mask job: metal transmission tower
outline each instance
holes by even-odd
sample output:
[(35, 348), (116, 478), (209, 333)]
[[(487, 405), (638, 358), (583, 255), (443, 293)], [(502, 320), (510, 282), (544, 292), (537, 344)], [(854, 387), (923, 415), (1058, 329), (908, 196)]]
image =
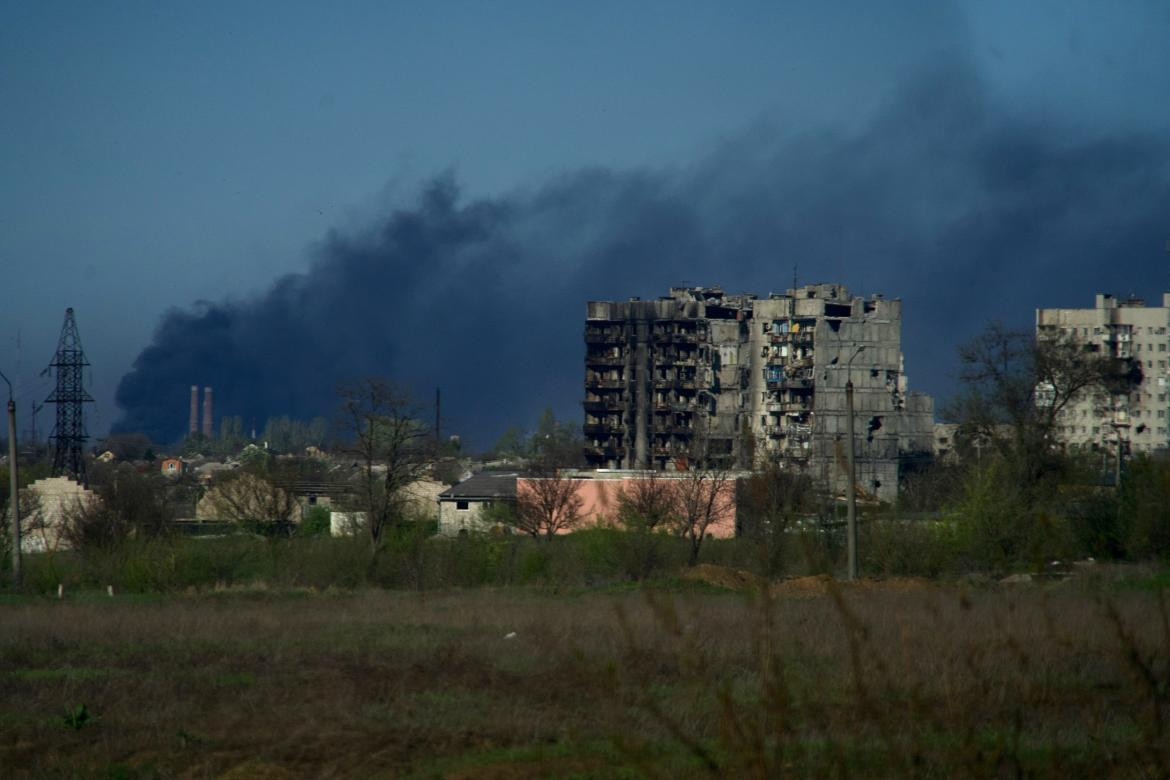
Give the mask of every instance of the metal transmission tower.
[(50, 439), (53, 443), (54, 451), (52, 472), (54, 476), (67, 475), (84, 484), (86, 480), (84, 448), (88, 436), (85, 428), (83, 404), (93, 402), (93, 398), (83, 388), (83, 368), (89, 365), (82, 349), (72, 308), (67, 308), (57, 350), (53, 360), (46, 372), (56, 369), (56, 388), (45, 401), (56, 405), (56, 424)]

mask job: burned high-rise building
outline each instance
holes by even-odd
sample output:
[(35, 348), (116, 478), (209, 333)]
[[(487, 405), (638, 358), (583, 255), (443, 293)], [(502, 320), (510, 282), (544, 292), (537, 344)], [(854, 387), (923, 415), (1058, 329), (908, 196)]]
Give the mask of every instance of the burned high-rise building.
[(587, 458), (594, 467), (673, 469), (695, 465), (749, 468), (772, 458), (809, 473), (842, 492), (846, 487), (846, 382), (851, 378), (855, 388), (855, 429), (858, 489), (886, 501), (896, 497), (899, 467), (907, 455), (931, 451), (933, 404), (928, 396), (908, 392), (900, 344), (900, 300), (854, 297), (841, 285), (819, 283), (762, 298), (748, 294), (729, 295), (717, 288), (675, 288), (657, 300), (588, 303), (586, 324), (585, 433)]

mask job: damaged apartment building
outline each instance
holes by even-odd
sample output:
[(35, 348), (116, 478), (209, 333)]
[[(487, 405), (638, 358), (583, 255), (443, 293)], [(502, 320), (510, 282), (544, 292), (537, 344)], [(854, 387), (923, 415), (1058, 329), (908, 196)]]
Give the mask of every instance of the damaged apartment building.
[(1137, 298), (1121, 299), (1109, 294), (1097, 294), (1094, 308), (1057, 308), (1036, 310), (1036, 333), (1039, 338), (1066, 338), (1083, 345), (1088, 353), (1112, 358), (1129, 369), (1132, 385), (1124, 392), (1106, 396), (1099, 392), (1085, 394), (1064, 411), (1057, 423), (1060, 440), (1072, 448), (1113, 449), (1119, 439), (1133, 454), (1170, 448), (1170, 318), (1170, 293), (1164, 293), (1160, 306), (1151, 306)]
[(584, 421), (587, 459), (594, 468), (671, 470), (695, 467), (751, 468), (773, 458), (788, 467), (803, 470), (841, 494), (847, 489), (846, 380), (853, 378), (857, 480), (859, 493), (881, 500), (896, 498), (900, 465), (908, 454), (928, 453), (932, 446), (933, 402), (928, 396), (908, 392), (900, 346), (901, 302), (895, 299), (853, 297), (842, 284), (815, 284), (762, 298), (749, 294), (727, 294), (718, 288), (674, 288), (660, 299), (587, 303)]

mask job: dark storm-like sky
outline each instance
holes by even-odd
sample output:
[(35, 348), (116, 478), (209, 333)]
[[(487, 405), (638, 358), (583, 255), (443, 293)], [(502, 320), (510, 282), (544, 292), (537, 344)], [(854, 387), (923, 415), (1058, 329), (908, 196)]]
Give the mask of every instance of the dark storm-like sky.
[(510, 423), (530, 424), (546, 404), (568, 419), (579, 415), (584, 300), (599, 297), (655, 296), (672, 284), (693, 283), (766, 293), (789, 285), (795, 264), (803, 281), (833, 281), (903, 299), (906, 364), (912, 387), (946, 397), (953, 387), (954, 347), (994, 317), (1026, 328), (1037, 306), (1089, 305), (1096, 290), (1157, 297), (1170, 281), (1170, 6), (1160, 2), (924, 2), (894, 3), (618, 3), (246, 4), (8, 3), (0, 6), (0, 247), (0, 370), (14, 376), (25, 404), (50, 390), (38, 373), (50, 359), (65, 306), (73, 306), (93, 368), (91, 432), (134, 427), (164, 439), (183, 432), (189, 384), (214, 384), (220, 413), (257, 417), (329, 413), (335, 382), (361, 374), (383, 373), (428, 394), (442, 385), (449, 429), (484, 445)]

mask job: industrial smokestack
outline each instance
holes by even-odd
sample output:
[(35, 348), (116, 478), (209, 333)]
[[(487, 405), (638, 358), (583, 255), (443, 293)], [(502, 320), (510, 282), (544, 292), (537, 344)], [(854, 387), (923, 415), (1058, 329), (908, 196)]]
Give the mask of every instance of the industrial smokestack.
[(199, 390), (198, 386), (190, 386), (190, 393), (189, 429), (188, 431), (189, 435), (194, 435), (198, 430), (198, 400)]
[(203, 410), (202, 430), (203, 434), (206, 438), (211, 438), (213, 434), (213, 392), (211, 386), (204, 387)]

